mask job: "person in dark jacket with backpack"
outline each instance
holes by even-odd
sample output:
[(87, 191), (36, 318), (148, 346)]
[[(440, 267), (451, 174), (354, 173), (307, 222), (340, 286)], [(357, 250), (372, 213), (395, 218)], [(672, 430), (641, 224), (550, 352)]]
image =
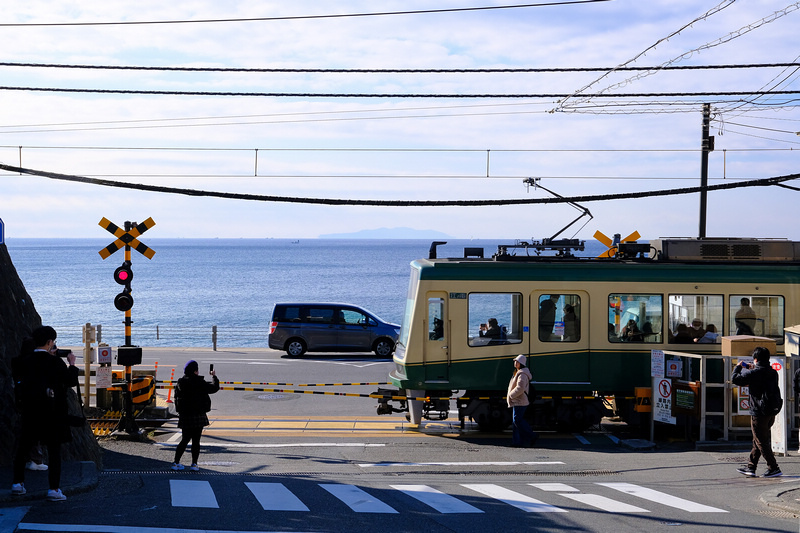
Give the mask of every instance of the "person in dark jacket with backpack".
[(67, 363), (57, 355), (55, 342), (57, 335), (53, 327), (43, 326), (32, 331), (34, 350), (18, 361), (15, 369), (15, 395), (18, 399), (21, 418), (20, 431), (13, 466), (12, 495), (21, 495), (27, 493), (24, 485), (25, 467), (32, 447), (40, 440), (48, 449), (49, 466), (48, 475), (49, 489), (47, 495), (49, 501), (67, 500), (60, 489), (61, 465), (61, 444), (71, 440), (67, 406), (67, 388), (77, 385), (79, 372), (75, 364), (76, 356), (70, 351), (65, 355)]
[(216, 393), (219, 389), (219, 381), (214, 370), (209, 371), (213, 381), (209, 384), (199, 373), (199, 367), (197, 361), (191, 360), (184, 367), (185, 375), (177, 381), (175, 396), (175, 403), (179, 416), (178, 427), (182, 428), (182, 438), (176, 449), (173, 463), (171, 469), (176, 471), (185, 469), (180, 460), (190, 440), (192, 461), (190, 469), (194, 471), (199, 470), (198, 462), (200, 450), (200, 440), (203, 427), (209, 425), (207, 414), (211, 408), (210, 394)]
[[(759, 459), (763, 456), (768, 468), (763, 477), (778, 477), (782, 474), (771, 448), (771, 428), (774, 423), (779, 406), (780, 394), (777, 371), (772, 368), (769, 361), (770, 353), (766, 347), (757, 347), (752, 354), (756, 364), (751, 366), (742, 361), (735, 367), (731, 379), (736, 386), (749, 386), (750, 400), (751, 424), (753, 444), (748, 463), (737, 469), (743, 475), (756, 478), (756, 469)], [(771, 405), (774, 400), (775, 404)]]

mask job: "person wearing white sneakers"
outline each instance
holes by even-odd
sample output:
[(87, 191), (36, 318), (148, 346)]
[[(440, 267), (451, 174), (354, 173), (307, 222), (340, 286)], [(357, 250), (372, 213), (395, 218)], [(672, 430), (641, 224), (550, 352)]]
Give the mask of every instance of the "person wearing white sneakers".
[(199, 373), (199, 367), (197, 361), (191, 360), (184, 367), (185, 375), (178, 380), (175, 391), (174, 405), (179, 415), (178, 425), (182, 431), (182, 437), (176, 449), (173, 463), (170, 468), (177, 471), (184, 470), (184, 466), (179, 462), (190, 440), (192, 461), (190, 469), (194, 471), (199, 471), (198, 461), (200, 450), (200, 440), (203, 427), (210, 424), (206, 413), (211, 410), (211, 400), (209, 395), (218, 392), (220, 385), (212, 364), (210, 372), (213, 381), (209, 384)]
[[(18, 398), (21, 420), (17, 451), (14, 458), (13, 466), (12, 495), (26, 494), (24, 483), (26, 464), (30, 458), (30, 451), (37, 442), (43, 442), (47, 447), (50, 464), (48, 470), (49, 489), (47, 495), (48, 501), (62, 501), (67, 499), (60, 489), (61, 467), (61, 444), (70, 440), (71, 436), (67, 415), (67, 391), (69, 387), (77, 385), (79, 372), (75, 364), (75, 354), (70, 351), (58, 350), (55, 344), (57, 333), (52, 327), (42, 326), (32, 332), (34, 351), (21, 361), (15, 381), (15, 394)], [(62, 357), (66, 358), (67, 363), (63, 362)]]

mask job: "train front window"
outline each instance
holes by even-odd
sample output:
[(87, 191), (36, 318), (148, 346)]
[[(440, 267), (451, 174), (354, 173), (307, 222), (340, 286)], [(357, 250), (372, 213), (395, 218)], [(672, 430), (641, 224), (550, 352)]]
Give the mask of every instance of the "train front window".
[(712, 344), (721, 342), (723, 319), (723, 295), (697, 295), (669, 295), (668, 299), (669, 305), (668, 340), (669, 344)]
[(609, 295), (608, 341), (615, 342), (657, 343), (662, 343), (663, 315), (663, 295), (635, 294), (624, 294), (618, 293)]
[(581, 334), (581, 305), (580, 297), (575, 294), (547, 294), (539, 297), (538, 302), (539, 311), (538, 320), (538, 332), (539, 340), (543, 342), (579, 342)]
[(486, 346), (521, 343), (522, 303), (521, 293), (470, 293), (468, 297), (468, 346)]
[(729, 296), (729, 326), (730, 334), (741, 335), (752, 335), (773, 338), (778, 344), (782, 344), (784, 339), (784, 296), (773, 296), (742, 294)]
[(445, 341), (444, 332), (444, 298), (428, 298), (428, 334), (430, 340), (441, 341)]

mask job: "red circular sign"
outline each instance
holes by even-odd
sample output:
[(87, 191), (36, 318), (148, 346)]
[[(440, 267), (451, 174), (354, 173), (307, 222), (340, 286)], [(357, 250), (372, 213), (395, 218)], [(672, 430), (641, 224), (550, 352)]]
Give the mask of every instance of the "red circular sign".
[(659, 384), (659, 393), (662, 398), (666, 398), (670, 397), (671, 393), (671, 382), (668, 380), (662, 380)]

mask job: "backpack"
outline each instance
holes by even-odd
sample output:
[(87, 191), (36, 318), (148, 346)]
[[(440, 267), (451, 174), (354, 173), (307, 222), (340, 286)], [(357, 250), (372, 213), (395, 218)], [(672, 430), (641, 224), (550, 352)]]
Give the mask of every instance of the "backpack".
[(780, 393), (780, 389), (776, 386), (766, 390), (762, 396), (761, 409), (768, 416), (774, 416), (780, 413), (784, 403)]

